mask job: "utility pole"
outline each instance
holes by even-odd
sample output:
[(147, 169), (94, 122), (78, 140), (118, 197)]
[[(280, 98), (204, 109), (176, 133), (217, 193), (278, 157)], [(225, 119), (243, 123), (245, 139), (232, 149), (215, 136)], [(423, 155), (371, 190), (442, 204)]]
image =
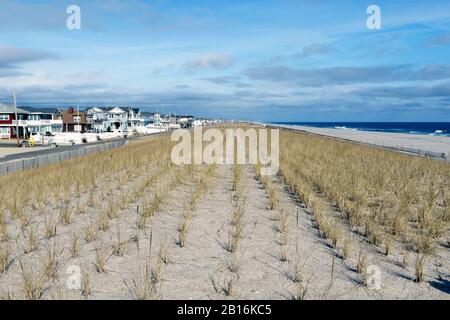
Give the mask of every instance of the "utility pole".
[(13, 88), (13, 98), (14, 108), (16, 124), (16, 134), (17, 144), (18, 148), (20, 146), (19, 133), (18, 117), (16, 101), (16, 95), (15, 88)]
[(81, 133), (80, 122), (80, 116), (79, 109), (79, 105), (77, 105), (77, 124), (78, 132)]

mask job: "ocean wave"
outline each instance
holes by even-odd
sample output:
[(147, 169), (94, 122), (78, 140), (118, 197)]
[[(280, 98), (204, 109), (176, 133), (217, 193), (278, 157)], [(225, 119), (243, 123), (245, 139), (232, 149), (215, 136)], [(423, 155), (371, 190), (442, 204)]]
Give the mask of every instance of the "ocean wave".
[(345, 126), (336, 126), (333, 128), (341, 130), (351, 130), (356, 131), (359, 129), (353, 128), (349, 128)]
[(445, 130), (435, 130), (434, 132), (429, 134), (429, 135), (436, 136), (449, 136), (450, 134)]

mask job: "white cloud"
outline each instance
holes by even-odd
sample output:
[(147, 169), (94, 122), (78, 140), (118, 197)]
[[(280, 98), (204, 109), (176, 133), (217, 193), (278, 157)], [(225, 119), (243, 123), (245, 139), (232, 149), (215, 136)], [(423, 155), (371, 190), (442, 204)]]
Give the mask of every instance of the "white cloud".
[(231, 56), (226, 54), (212, 53), (208, 53), (192, 60), (188, 61), (184, 64), (185, 69), (189, 71), (194, 71), (202, 69), (225, 69), (233, 65), (234, 61)]

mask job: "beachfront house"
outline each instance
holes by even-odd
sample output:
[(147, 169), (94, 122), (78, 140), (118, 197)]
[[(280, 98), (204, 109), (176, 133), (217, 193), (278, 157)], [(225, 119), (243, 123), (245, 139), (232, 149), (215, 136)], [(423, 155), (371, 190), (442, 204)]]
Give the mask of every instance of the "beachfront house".
[(128, 116), (127, 111), (119, 107), (113, 107), (115, 108), (108, 109), (105, 114), (106, 114), (106, 123), (107, 131), (118, 131), (125, 132), (128, 130), (127, 119), (128, 121)]
[[(56, 118), (52, 111), (42, 110), (34, 108), (24, 107), (18, 107), (15, 111), (13, 106), (2, 104), (0, 104), (0, 138), (7, 139), (16, 138), (16, 128), (18, 127), (19, 138), (29, 137), (31, 133), (50, 134), (57, 132), (61, 132), (62, 126), (62, 120)], [(16, 118), (16, 111), (17, 113), (17, 121)]]
[(149, 125), (157, 127), (161, 126), (161, 116), (159, 113), (155, 112), (144, 112), (141, 114), (141, 118), (143, 118), (144, 122), (144, 126), (148, 126)]
[(103, 132), (120, 131), (125, 132), (132, 131), (139, 127), (144, 126), (144, 119), (141, 115), (139, 108), (120, 108), (122, 107), (107, 108), (93, 107), (86, 111), (87, 116), (88, 130), (96, 132)]
[(88, 127), (88, 130), (91, 131), (98, 133), (102, 132), (106, 132), (108, 127), (107, 118), (105, 112), (102, 108), (96, 107), (95, 107), (88, 109), (86, 112), (86, 119)]
[(83, 133), (86, 131), (87, 127), (86, 113), (75, 109), (72, 107), (70, 107), (66, 110), (61, 111), (61, 117), (63, 124), (63, 132), (79, 132)]
[(28, 112), (26, 123), (27, 130), (31, 133), (39, 133), (43, 135), (57, 133), (62, 132), (62, 126), (63, 124), (62, 119), (58, 118), (53, 109), (45, 108), (41, 108), (21, 107)]
[(138, 108), (129, 108), (127, 109), (128, 117), (127, 124), (130, 131), (137, 129), (139, 127), (145, 126), (144, 125), (144, 120), (141, 116), (140, 109)]

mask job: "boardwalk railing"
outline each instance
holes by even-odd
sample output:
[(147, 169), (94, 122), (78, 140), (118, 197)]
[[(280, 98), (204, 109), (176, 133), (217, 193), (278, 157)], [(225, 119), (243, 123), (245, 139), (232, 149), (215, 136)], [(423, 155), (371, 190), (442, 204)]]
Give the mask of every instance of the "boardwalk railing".
[(121, 139), (94, 145), (89, 145), (81, 147), (77, 149), (59, 152), (51, 153), (43, 155), (15, 160), (8, 161), (0, 163), (0, 175), (5, 175), (11, 173), (25, 170), (39, 167), (41, 166), (59, 162), (72, 158), (85, 156), (91, 154), (116, 148), (121, 146), (125, 144), (125, 140)]

